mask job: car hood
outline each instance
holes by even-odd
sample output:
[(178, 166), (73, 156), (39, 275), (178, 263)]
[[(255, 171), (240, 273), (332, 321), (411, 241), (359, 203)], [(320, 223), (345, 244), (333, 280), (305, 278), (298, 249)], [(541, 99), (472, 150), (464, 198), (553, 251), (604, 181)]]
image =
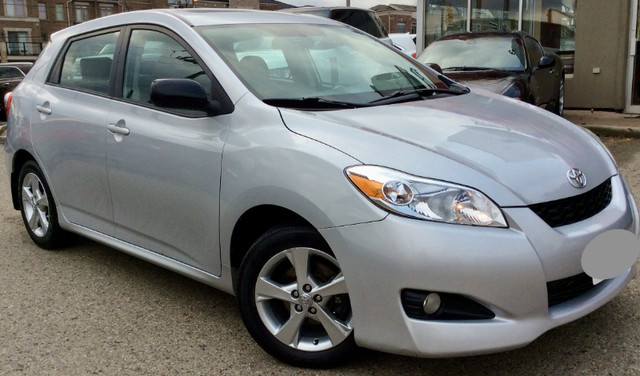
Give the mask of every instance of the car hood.
[[(385, 166), (423, 177), (443, 180), (473, 187), (485, 193), (501, 206), (520, 206), (549, 201), (584, 193), (618, 172), (610, 155), (598, 140), (582, 129), (557, 116), (522, 102), (491, 93), (481, 94), (470, 93), (465, 95), (383, 106), (335, 111), (302, 111), (290, 109), (280, 109), (284, 123), (292, 131), (331, 146), (366, 164)], [(587, 187), (578, 190), (570, 185), (567, 175), (570, 168), (579, 168), (587, 176)]]
[(497, 93), (501, 93), (513, 83), (521, 79), (521, 74), (515, 72), (493, 71), (476, 71), (472, 72), (448, 72), (444, 75), (456, 81), (464, 84), (472, 88), (477, 88)]

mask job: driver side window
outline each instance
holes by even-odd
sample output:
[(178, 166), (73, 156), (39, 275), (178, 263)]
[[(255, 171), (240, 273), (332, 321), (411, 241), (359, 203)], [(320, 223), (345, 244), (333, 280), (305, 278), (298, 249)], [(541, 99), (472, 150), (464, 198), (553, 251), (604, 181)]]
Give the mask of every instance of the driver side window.
[(530, 60), (531, 68), (537, 68), (541, 58), (544, 54), (538, 43), (534, 39), (527, 37), (525, 40), (525, 44), (528, 51), (529, 56)]
[(155, 30), (133, 30), (126, 55), (122, 96), (129, 100), (147, 104), (151, 104), (150, 95), (152, 82), (157, 79), (170, 78), (178, 78), (195, 80), (203, 87), (209, 98), (211, 98), (211, 81), (204, 70), (190, 53), (178, 41), (166, 34)]

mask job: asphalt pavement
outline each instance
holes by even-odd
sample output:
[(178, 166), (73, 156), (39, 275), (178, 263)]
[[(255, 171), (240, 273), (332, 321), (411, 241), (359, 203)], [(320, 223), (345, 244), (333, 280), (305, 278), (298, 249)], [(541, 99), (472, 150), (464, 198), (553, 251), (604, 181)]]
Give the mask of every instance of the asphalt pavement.
[[(394, 375), (636, 375), (640, 375), (640, 278), (635, 279), (621, 294), (599, 310), (581, 319), (548, 332), (526, 347), (508, 352), (483, 356), (449, 359), (418, 359), (363, 350), (358, 351), (347, 365), (331, 370), (308, 370), (289, 367), (268, 356), (256, 345), (243, 327), (234, 297), (91, 241), (77, 238), (68, 248), (57, 251), (44, 251), (35, 246), (24, 229), (19, 213), (11, 208), (5, 162), (0, 164), (0, 375)], [(640, 139), (627, 136), (602, 138), (615, 157), (622, 172), (629, 182), (636, 197), (640, 197)], [(625, 128), (619, 122), (632, 122), (629, 128), (640, 126), (640, 120), (619, 113), (609, 124), (582, 124)], [(589, 114), (583, 114), (585, 123), (593, 120)]]

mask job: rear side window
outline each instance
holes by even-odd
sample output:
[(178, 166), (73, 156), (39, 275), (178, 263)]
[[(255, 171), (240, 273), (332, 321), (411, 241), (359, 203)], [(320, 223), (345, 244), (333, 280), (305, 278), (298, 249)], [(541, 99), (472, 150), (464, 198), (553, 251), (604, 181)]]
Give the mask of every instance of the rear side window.
[(377, 38), (382, 38), (388, 36), (383, 26), (374, 12), (369, 12), (357, 9), (340, 9), (332, 11), (331, 18), (357, 28)]
[(24, 77), (24, 74), (18, 69), (14, 67), (0, 67), (0, 79), (4, 79), (17, 78)]
[(103, 94), (108, 94), (113, 60), (113, 49), (119, 36), (119, 31), (88, 37), (71, 42), (64, 55), (60, 72), (59, 80), (53, 80), (53, 82), (65, 87), (86, 90)]

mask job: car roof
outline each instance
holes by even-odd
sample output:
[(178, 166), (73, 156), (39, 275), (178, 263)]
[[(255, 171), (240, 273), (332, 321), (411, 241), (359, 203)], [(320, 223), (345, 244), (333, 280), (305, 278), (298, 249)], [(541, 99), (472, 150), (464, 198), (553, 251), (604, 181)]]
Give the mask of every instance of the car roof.
[(340, 6), (334, 7), (320, 7), (305, 6), (297, 8), (289, 8), (281, 10), (281, 12), (295, 13), (300, 12), (323, 10), (356, 10), (360, 11), (373, 12), (373, 10), (368, 9), (364, 8), (352, 7), (345, 7), (347, 6), (341, 7)]
[(7, 62), (5, 63), (0, 63), (0, 66), (4, 66), (21, 67), (26, 67), (31, 66), (34, 64), (31, 62)]
[(33, 64), (32, 62), (8, 62), (6, 63), (0, 63), (0, 67), (14, 67), (20, 70), (25, 74), (32, 68)]
[(257, 10), (237, 9), (185, 8), (177, 8), (175, 9), (158, 9), (144, 10), (120, 13), (91, 20), (67, 28), (52, 34), (52, 38), (70, 34), (77, 34), (82, 32), (128, 24), (163, 23), (169, 24), (177, 22), (181, 22), (193, 27), (215, 25), (250, 24), (288, 24), (303, 23), (343, 25), (330, 19), (318, 18), (311, 18), (289, 13)]
[(344, 26), (344, 24), (328, 18), (312, 17), (305, 15), (280, 12), (240, 9), (184, 8), (176, 8), (172, 9), (153, 9), (119, 13), (87, 21), (61, 30), (51, 34), (50, 40), (64, 39), (97, 30), (136, 24), (157, 24), (164, 25), (170, 28), (186, 26), (191, 27), (223, 25), (262, 24), (319, 24)]

